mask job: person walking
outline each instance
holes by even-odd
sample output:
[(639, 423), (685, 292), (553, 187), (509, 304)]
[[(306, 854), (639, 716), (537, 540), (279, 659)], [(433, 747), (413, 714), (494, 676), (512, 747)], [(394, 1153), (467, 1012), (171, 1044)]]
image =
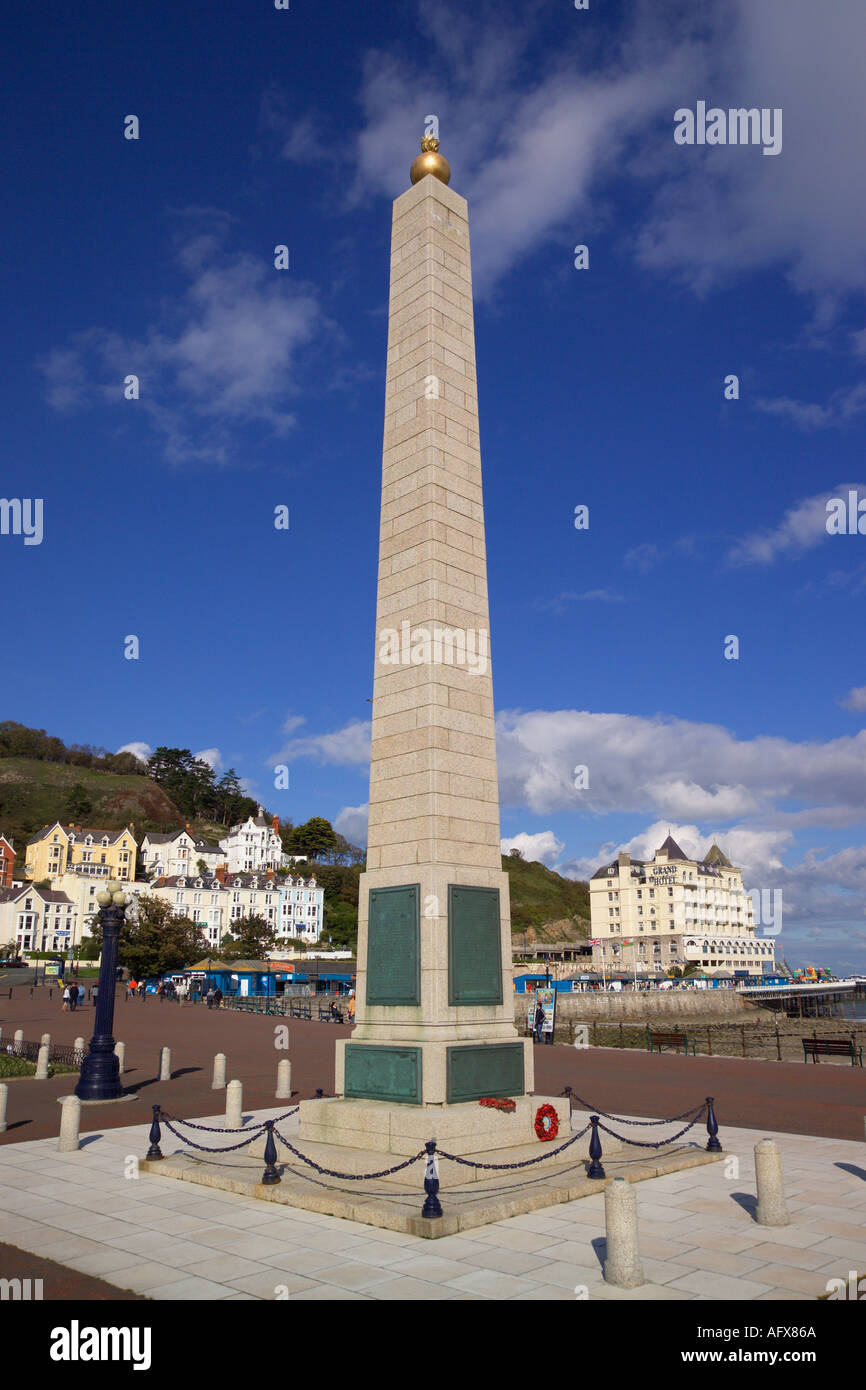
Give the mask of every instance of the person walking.
[(221, 989), (217, 987), (214, 992), (214, 1006), (219, 1009), (221, 1007), (221, 1003), (223, 996)]
[(70, 986), (66, 986), (62, 993), (62, 1011), (64, 1012), (69, 1010), (71, 1002)]
[(212, 986), (207, 990), (206, 1001), (208, 1009), (212, 1009), (214, 1005), (214, 998), (215, 992), (213, 986)]
[(70, 1012), (75, 1012), (78, 1004), (78, 986), (73, 984), (73, 985), (69, 987), (69, 1004)]
[(355, 992), (352, 991), (349, 997), (347, 1009), (349, 1023), (354, 1025), (355, 1017)]
[(540, 1001), (537, 1004), (534, 1018), (535, 1040), (538, 1045), (542, 1042), (542, 1032), (545, 1020), (545, 1014), (544, 1009)]

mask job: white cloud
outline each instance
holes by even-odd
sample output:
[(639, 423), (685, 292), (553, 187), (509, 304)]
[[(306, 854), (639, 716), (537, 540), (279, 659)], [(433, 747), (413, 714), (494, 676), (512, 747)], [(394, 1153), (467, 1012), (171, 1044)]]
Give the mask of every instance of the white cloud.
[[(308, 758), (316, 762), (363, 767), (369, 763), (370, 751), (371, 721), (352, 720), (341, 729), (325, 734), (289, 739), (273, 757), (274, 762), (286, 762), (300, 758)], [(294, 727), (304, 722), (300, 717), (286, 722)]]
[(365, 803), (356, 807), (346, 806), (338, 814), (333, 824), (336, 832), (344, 836), (350, 843), (361, 846), (366, 845), (368, 828), (369, 805)]
[(531, 834), (523, 832), (501, 840), (501, 853), (507, 856), (513, 848), (519, 850), (525, 860), (532, 862), (539, 862), (552, 869), (566, 846), (551, 830)]
[[(205, 459), (227, 464), (232, 457), (230, 426), (255, 422), (281, 437), (295, 424), (286, 402), (293, 389), (297, 390), (297, 360), (300, 349), (325, 327), (314, 292), (293, 278), (276, 274), (269, 260), (226, 251), (223, 242), (228, 220), (216, 221), (216, 230), (203, 235), (188, 234), (176, 257), (187, 287), (163, 305), (160, 313), (137, 340), (95, 326), (74, 335), (68, 343), (49, 352), (37, 363), (46, 379), (48, 403), (61, 412), (97, 402), (142, 411), (164, 439), (166, 457), (174, 463)], [(140, 378), (141, 399), (134, 403), (123, 400), (123, 379), (132, 372)]]
[[(799, 743), (769, 736), (741, 739), (722, 726), (662, 717), (646, 718), (622, 714), (561, 710), (500, 713), (497, 719), (497, 743), (502, 805), (527, 808), (539, 815), (578, 809), (598, 814), (614, 812), (649, 813), (674, 819), (689, 817), (723, 822), (746, 815), (773, 827), (815, 824), (847, 807), (841, 823), (850, 824), (866, 819), (866, 731), (822, 742)], [(589, 768), (589, 788), (576, 791), (573, 770), (580, 764)]]
[(215, 772), (219, 772), (223, 766), (223, 760), (219, 749), (214, 747), (202, 750), (194, 754), (194, 758), (202, 761), (209, 765)]
[(129, 752), (141, 761), (146, 763), (152, 755), (153, 751), (150, 745), (144, 742), (134, 742), (136, 741), (125, 744), (118, 749), (117, 753)]
[(625, 602), (624, 596), (613, 591), (605, 589), (597, 589), (580, 592), (562, 592), (555, 599), (543, 601), (536, 601), (533, 606), (540, 610), (550, 610), (559, 613), (566, 611), (567, 603), (574, 602), (595, 601), (615, 603)]
[(848, 691), (847, 695), (837, 702), (842, 707), (852, 712), (858, 713), (866, 710), (866, 686), (861, 687), (853, 687)]
[(827, 501), (832, 498), (847, 498), (848, 490), (864, 491), (863, 485), (845, 483), (814, 496), (802, 500), (787, 510), (777, 526), (750, 533), (732, 547), (726, 557), (728, 563), (734, 566), (742, 566), (752, 564), (769, 565), (781, 556), (798, 554), (815, 547), (828, 538), (827, 523)]

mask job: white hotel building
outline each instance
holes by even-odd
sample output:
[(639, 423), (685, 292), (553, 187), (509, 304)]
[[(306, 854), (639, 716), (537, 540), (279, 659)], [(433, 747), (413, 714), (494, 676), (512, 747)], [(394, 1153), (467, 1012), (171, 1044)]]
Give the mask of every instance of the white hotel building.
[(172, 876), (161, 878), (155, 884), (132, 885), (133, 890), (150, 894), (171, 904), (176, 916), (187, 917), (201, 926), (210, 945), (216, 949), (224, 937), (231, 935), (234, 922), (241, 917), (260, 916), (273, 925), (280, 942), (295, 936), (312, 945), (318, 942), (322, 933), (324, 889), (317, 885), (316, 879), (268, 874), (226, 874), (221, 869), (218, 876)]
[(741, 870), (735, 868), (715, 844), (704, 861), (691, 861), (669, 835), (650, 862), (635, 860), (621, 852), (614, 862), (597, 870), (590, 881), (591, 927), (594, 971), (666, 974), (672, 965), (694, 964), (705, 974), (746, 972), (755, 976), (775, 971), (773, 940), (756, 938), (752, 902), (743, 885)]

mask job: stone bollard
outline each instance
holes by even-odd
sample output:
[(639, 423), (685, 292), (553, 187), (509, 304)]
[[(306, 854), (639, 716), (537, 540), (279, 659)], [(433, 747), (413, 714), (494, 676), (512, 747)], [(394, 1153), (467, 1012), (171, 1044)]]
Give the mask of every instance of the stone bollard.
[(243, 1088), (241, 1080), (234, 1080), (229, 1082), (226, 1088), (226, 1109), (224, 1127), (228, 1129), (241, 1129), (243, 1122)]
[(42, 1043), (39, 1048), (35, 1075), (34, 1079), (41, 1080), (45, 1080), (49, 1079), (49, 1059), (50, 1049), (48, 1044)]
[(765, 1138), (754, 1147), (757, 1194), (756, 1223), (765, 1226), (778, 1227), (790, 1224), (786, 1205), (781, 1156), (777, 1143)]
[(13, 1050), (16, 1055), (20, 1055), (21, 1049), (21, 1045), (24, 1040), (24, 1034), (22, 1029), (17, 1029), (14, 1035), (13, 1046)]
[(167, 1081), (171, 1080), (171, 1053), (169, 1048), (163, 1047), (160, 1053), (160, 1058), (159, 1081)]
[(41, 1045), (48, 1045), (50, 1048), (51, 1040), (51, 1033), (44, 1033), (41, 1037), (40, 1041)]
[(0, 1133), (6, 1132), (7, 1126), (7, 1118), (8, 1085), (6, 1083), (0, 1083)]
[(636, 1199), (634, 1188), (625, 1178), (614, 1178), (605, 1191), (606, 1258), (604, 1268), (604, 1279), (607, 1283), (624, 1288), (634, 1288), (646, 1283), (639, 1256)]
[(214, 1056), (213, 1072), (212, 1089), (224, 1089), (226, 1086), (226, 1057), (224, 1053), (219, 1053)]
[[(84, 1038), (79, 1036), (74, 1040), (73, 1047), (74, 1050), (83, 1052), (85, 1049), (85, 1042)], [(119, 1046), (123, 1046), (123, 1044), (119, 1044)]]
[(61, 1118), (60, 1133), (57, 1148), (58, 1152), (77, 1152), (80, 1146), (79, 1138), (81, 1107), (81, 1102), (75, 1094), (61, 1098)]
[[(118, 1066), (119, 1074), (122, 1075), (125, 1071), (125, 1043), (118, 1040), (115, 1044), (114, 1052), (118, 1060)], [(165, 1079), (161, 1077), (159, 1079)]]
[(278, 1063), (276, 1097), (278, 1099), (291, 1099), (291, 1063), (289, 1059), (283, 1059)]

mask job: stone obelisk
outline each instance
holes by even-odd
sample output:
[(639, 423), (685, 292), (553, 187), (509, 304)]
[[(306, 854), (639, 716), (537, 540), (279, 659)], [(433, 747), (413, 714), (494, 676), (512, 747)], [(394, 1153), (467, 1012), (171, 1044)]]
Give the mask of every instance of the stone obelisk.
[(337, 1043), (336, 1090), (344, 1099), (302, 1105), (301, 1138), (411, 1152), (411, 1135), (429, 1137), (430, 1118), (412, 1117), (415, 1107), (436, 1108), (440, 1134), (478, 1133), (478, 1148), (536, 1140), (530, 1126), (477, 1106), (480, 1097), (526, 1097), (519, 1105), (524, 1120), (534, 1111), (532, 1045), (518, 1036), (514, 1023), (509, 891), (501, 854), (467, 201), (448, 186), (451, 169), (427, 136), (409, 174), (413, 185), (395, 200), (393, 210), (367, 861), (360, 883), (356, 1027), (351, 1039)]

